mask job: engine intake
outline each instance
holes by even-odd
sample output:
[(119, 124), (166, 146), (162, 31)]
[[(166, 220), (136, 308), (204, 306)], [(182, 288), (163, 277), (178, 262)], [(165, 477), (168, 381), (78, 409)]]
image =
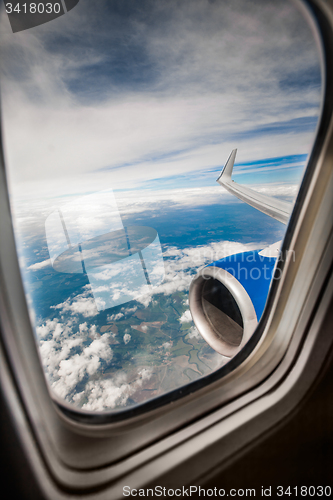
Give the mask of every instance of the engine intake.
[(227, 357), (232, 357), (241, 350), (254, 331), (258, 323), (256, 312), (251, 299), (243, 286), (232, 274), (220, 267), (209, 266), (199, 271), (191, 284), (189, 294), (189, 304), (193, 320), (200, 333), (209, 345), (219, 353)]

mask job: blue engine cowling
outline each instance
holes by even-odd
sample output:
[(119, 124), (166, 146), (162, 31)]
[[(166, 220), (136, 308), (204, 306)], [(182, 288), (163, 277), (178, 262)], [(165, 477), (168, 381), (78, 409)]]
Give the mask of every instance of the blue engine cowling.
[(214, 262), (201, 270), (192, 281), (189, 296), (190, 309), (194, 321), (200, 333), (211, 347), (224, 356), (232, 357), (244, 346), (254, 331), (263, 312), (276, 263), (276, 257), (266, 257), (258, 250), (232, 255)]

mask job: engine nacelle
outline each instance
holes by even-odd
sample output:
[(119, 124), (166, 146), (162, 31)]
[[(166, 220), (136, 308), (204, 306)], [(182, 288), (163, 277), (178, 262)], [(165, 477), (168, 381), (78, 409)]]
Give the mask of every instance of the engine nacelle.
[(193, 320), (200, 333), (209, 345), (218, 352), (227, 357), (232, 357), (241, 350), (253, 333), (262, 314), (266, 301), (276, 262), (276, 257), (267, 257), (263, 251), (252, 251), (244, 253), (233, 255), (217, 261), (199, 271), (190, 286), (189, 303)]

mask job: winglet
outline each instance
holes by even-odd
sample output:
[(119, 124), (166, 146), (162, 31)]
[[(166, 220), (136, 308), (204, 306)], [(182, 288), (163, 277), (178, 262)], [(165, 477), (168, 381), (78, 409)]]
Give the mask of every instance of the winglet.
[(236, 157), (237, 149), (233, 149), (220, 175), (217, 180), (221, 185), (223, 185), (222, 181), (222, 177), (223, 177), (223, 181), (231, 182), (231, 177), (234, 165), (235, 157)]
[(293, 208), (293, 204), (288, 202), (277, 199), (273, 197), (262, 194), (246, 186), (240, 185), (231, 179), (235, 159), (237, 151), (235, 148), (231, 153), (217, 181), (222, 186), (238, 198), (256, 209), (285, 224), (287, 224), (291, 212)]

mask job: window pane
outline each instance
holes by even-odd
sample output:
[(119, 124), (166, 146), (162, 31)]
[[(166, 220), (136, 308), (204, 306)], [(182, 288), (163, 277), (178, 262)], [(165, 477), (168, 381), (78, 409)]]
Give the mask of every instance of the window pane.
[[(232, 149), (238, 148), (233, 175), (234, 180), (264, 194), (288, 201), (294, 201), (314, 138), (319, 113), (321, 89), (319, 56), (312, 32), (294, 4), (284, 1), (186, 1), (80, 1), (71, 11), (44, 24), (13, 33), (4, 8), (1, 13), (1, 83), (4, 148), (17, 246), (27, 299), (45, 373), (54, 393), (79, 409), (114, 411), (136, 406), (212, 373), (227, 363), (233, 354), (221, 355), (206, 343), (192, 320), (189, 304), (189, 286), (197, 271), (227, 256), (257, 251), (282, 240), (286, 226), (236, 199), (215, 182)], [(213, 284), (207, 291), (206, 308), (216, 313), (218, 320), (226, 312), (219, 307), (226, 290)], [(233, 341), (237, 349), (241, 342), (243, 323), (237, 304), (230, 303)], [(274, 266), (273, 261), (264, 295), (256, 301), (248, 290), (258, 321), (262, 312)], [(255, 290), (258, 282), (253, 274), (251, 287)]]

